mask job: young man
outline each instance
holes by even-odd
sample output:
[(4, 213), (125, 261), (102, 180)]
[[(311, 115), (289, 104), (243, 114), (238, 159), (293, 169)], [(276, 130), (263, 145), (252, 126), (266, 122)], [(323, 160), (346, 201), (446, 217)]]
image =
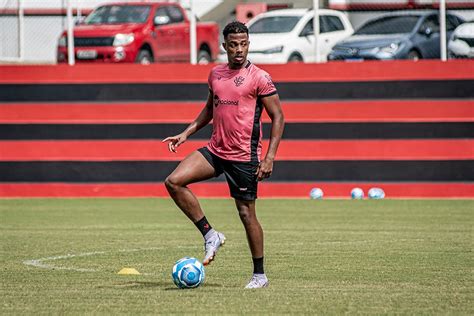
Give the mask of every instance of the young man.
[[(168, 143), (169, 150), (173, 152), (193, 134), (213, 120), (213, 132), (208, 145), (188, 155), (167, 178), (165, 184), (172, 198), (178, 206), (197, 227), (205, 238), (205, 256), (202, 264), (207, 265), (214, 260), (217, 251), (225, 242), (225, 235), (214, 230), (206, 219), (197, 199), (186, 185), (218, 176), (224, 173), (241, 219), (245, 229), (254, 265), (253, 275), (246, 288), (262, 288), (268, 286), (268, 280), (264, 272), (263, 263), (264, 256), (263, 243), (263, 232), (255, 212), (255, 200), (257, 196), (257, 185), (259, 181), (269, 177), (273, 169), (273, 163), (283, 131), (284, 121), (278, 95), (270, 76), (247, 60), (249, 44), (248, 28), (240, 22), (231, 22), (223, 29), (224, 41), (223, 45), (228, 57), (228, 64), (215, 66), (208, 77), (209, 91), (206, 105), (196, 119), (182, 133), (162, 140)], [(261, 124), (260, 119), (263, 107), (267, 112), (272, 122), (269, 148), (263, 160), (260, 160), (261, 148)]]

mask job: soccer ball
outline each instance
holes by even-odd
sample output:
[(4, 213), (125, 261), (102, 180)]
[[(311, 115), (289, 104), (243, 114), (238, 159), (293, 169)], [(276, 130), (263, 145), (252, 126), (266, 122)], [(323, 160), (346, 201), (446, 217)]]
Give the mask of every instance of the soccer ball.
[(204, 267), (200, 261), (195, 258), (188, 257), (184, 257), (176, 262), (172, 270), (172, 277), (174, 282), (178, 288), (196, 288), (204, 282), (205, 276), (205, 272)]
[(368, 197), (371, 199), (384, 199), (385, 197), (385, 192), (380, 188), (371, 188), (368, 192)]
[(363, 199), (364, 195), (364, 193), (362, 189), (356, 187), (351, 190), (351, 198), (354, 199)]
[(311, 188), (310, 195), (309, 193), (311, 199), (322, 199), (324, 194), (322, 190), (323, 189), (317, 188), (313, 188), (312, 190)]

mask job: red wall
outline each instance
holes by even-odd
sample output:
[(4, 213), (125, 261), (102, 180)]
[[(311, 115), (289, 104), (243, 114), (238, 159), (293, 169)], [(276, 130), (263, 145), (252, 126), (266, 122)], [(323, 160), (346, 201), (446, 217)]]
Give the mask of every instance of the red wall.
[[(299, 123), (352, 122), (474, 122), (474, 99), (458, 100), (360, 100), (299, 102), (282, 100), (287, 122)], [(0, 100), (0, 124), (84, 124), (189, 122), (199, 111), (201, 104), (177, 102), (128, 102), (123, 104), (107, 103), (39, 103), (31, 102), (7, 103)], [(415, 140), (283, 140), (278, 159), (289, 160), (462, 160), (474, 161), (474, 139), (420, 139)], [(431, 61), (406, 61), (384, 62), (270, 65), (261, 66), (270, 73), (276, 82), (356, 82), (364, 81), (474, 80), (474, 60), (454, 60), (449, 62)], [(213, 65), (193, 66), (183, 64), (147, 65), (130, 65), (24, 66), (0, 66), (0, 84), (7, 85), (32, 84), (39, 86), (54, 83), (84, 84), (105, 83), (206, 83), (208, 74)], [(52, 141), (2, 140), (0, 144), (0, 161), (68, 161), (177, 160), (201, 145), (202, 141), (192, 141), (185, 145), (177, 158), (172, 156), (163, 149), (157, 141), (130, 140), (116, 141)], [(309, 190), (316, 186), (323, 188), (327, 197), (348, 197), (351, 187), (360, 186), (366, 191), (373, 186), (384, 187), (388, 197), (474, 198), (474, 186), (473, 182), (451, 183), (413, 182), (409, 183), (354, 182), (279, 183), (263, 182), (260, 187), (260, 197), (307, 197)], [(161, 183), (82, 183), (12, 183), (0, 182), (0, 197), (36, 197), (45, 196), (70, 197), (85, 196), (89, 197), (108, 196), (168, 196)], [(228, 191), (225, 183), (194, 184), (197, 195), (215, 197), (228, 197)], [(125, 147), (134, 149), (125, 153), (121, 149)]]
[[(271, 74), (274, 81), (295, 82), (346, 81), (403, 80), (431, 80), (450, 79), (457, 80), (474, 78), (474, 60), (451, 60), (446, 62), (434, 61), (389, 61), (385, 62), (373, 61), (367, 61), (360, 63), (335, 62), (320, 64), (260, 65)], [(33, 83), (43, 84), (50, 83), (185, 83), (206, 83), (209, 72), (213, 65), (199, 65), (193, 66), (185, 64), (156, 64), (144, 66), (124, 64), (108, 65), (81, 65), (69, 66), (65, 65), (53, 66), (0, 66), (0, 84)]]

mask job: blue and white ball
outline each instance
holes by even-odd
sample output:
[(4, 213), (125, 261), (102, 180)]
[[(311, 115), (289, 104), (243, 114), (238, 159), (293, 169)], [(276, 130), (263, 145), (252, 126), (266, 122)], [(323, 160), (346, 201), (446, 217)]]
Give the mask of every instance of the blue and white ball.
[(322, 199), (324, 195), (323, 190), (319, 188), (313, 188), (312, 190), (311, 188), (310, 195), (309, 193), (311, 199)]
[(184, 257), (176, 262), (172, 270), (172, 277), (174, 282), (178, 288), (196, 288), (204, 282), (205, 276), (205, 271), (204, 267), (200, 261), (195, 258), (188, 257)]
[(371, 188), (368, 192), (368, 197), (371, 199), (384, 199), (385, 197), (385, 193), (383, 189), (379, 188)]
[(354, 199), (363, 199), (364, 197), (364, 191), (360, 188), (356, 187), (351, 190), (351, 198)]

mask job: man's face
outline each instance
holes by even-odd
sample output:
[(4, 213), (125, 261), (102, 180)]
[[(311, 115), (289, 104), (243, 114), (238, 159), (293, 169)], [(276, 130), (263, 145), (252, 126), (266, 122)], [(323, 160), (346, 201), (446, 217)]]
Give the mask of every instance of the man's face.
[(240, 68), (244, 66), (247, 60), (247, 56), (249, 47), (249, 42), (247, 33), (230, 33), (226, 38), (223, 46), (227, 53), (230, 68)]

